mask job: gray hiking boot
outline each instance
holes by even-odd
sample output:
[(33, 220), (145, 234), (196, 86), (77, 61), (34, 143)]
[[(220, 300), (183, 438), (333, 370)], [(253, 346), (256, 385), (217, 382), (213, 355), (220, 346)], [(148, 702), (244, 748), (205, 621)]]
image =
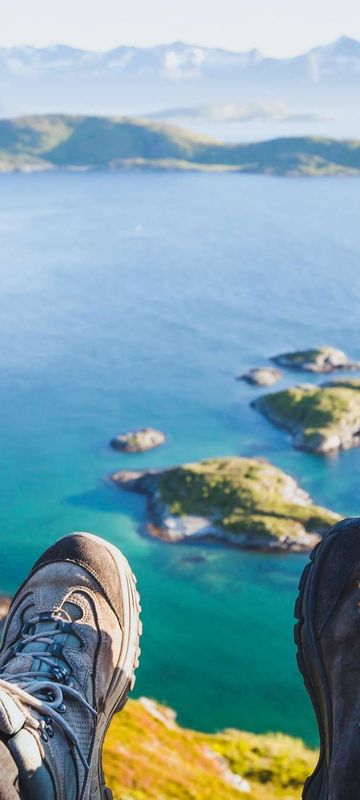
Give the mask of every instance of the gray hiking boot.
[(360, 655), (360, 518), (346, 519), (331, 528), (311, 555), (311, 560), (303, 572), (299, 587), (300, 591), (296, 606), (297, 623), (295, 630), (295, 638), (298, 648), (298, 664), (315, 711), (320, 733), (320, 756), (316, 769), (305, 785), (303, 793), (304, 800), (358, 800), (360, 793), (360, 689), (359, 675)]
[(139, 615), (140, 607), (134, 577), (126, 560), (118, 549), (95, 535), (84, 533), (75, 533), (61, 539), (42, 555), (17, 593), (11, 605), (5, 627), (0, 655), (0, 740), (5, 743), (18, 767), (22, 800), (109, 800), (111, 793), (104, 785), (101, 757), (103, 741), (113, 714), (123, 708), (134, 683), (134, 672), (138, 664), (140, 627)]

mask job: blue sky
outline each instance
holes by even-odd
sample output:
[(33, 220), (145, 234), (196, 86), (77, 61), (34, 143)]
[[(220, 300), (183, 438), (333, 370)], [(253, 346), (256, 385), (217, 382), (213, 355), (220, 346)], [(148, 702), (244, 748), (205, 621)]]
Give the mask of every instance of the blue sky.
[(1, 17), (0, 34), (0, 46), (29, 43), (38, 46), (61, 42), (81, 47), (103, 50), (122, 44), (150, 45), (179, 39), (190, 42), (227, 48), (241, 51), (257, 47), (268, 55), (282, 56), (293, 55), (318, 44), (326, 43), (344, 34), (360, 39), (360, 0), (125, 0), (33, 0), (0, 0)]

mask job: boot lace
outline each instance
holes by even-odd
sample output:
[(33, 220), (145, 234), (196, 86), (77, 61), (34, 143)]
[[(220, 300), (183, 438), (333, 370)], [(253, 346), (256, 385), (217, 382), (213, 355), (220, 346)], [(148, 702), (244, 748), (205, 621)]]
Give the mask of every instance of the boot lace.
[[(68, 696), (75, 698), (94, 718), (97, 712), (74, 686), (70, 676), (72, 671), (59, 664), (63, 644), (54, 639), (61, 634), (71, 634), (77, 636), (71, 617), (63, 608), (55, 612), (42, 612), (29, 619), (22, 629), (20, 635), (15, 644), (11, 647), (5, 663), (0, 670), (0, 687), (19, 699), (28, 726), (38, 730), (43, 741), (47, 741), (54, 736), (52, 722), (56, 723), (62, 730), (77, 753), (85, 770), (88, 771), (90, 767), (74, 732), (64, 718), (67, 708), (64, 699)], [(44, 666), (29, 671), (13, 673), (6, 670), (10, 662), (23, 651), (26, 646), (33, 643), (44, 644), (44, 649), (31, 652), (25, 650), (24, 654)], [(54, 628), (33, 633), (28, 632), (39, 623), (54, 621)], [(30, 709), (36, 710), (41, 717), (40, 720), (32, 714)]]

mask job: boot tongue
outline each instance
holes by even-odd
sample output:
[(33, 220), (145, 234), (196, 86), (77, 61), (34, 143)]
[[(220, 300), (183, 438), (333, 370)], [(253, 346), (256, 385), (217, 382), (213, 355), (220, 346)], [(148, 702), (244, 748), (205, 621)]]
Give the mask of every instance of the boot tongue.
[[(52, 666), (41, 659), (31, 658), (30, 672), (42, 672), (38, 679), (44, 679), (46, 673), (53, 676), (53, 666), (56, 666), (69, 672), (69, 666), (64, 659), (61, 658), (61, 650), (59, 655), (52, 652), (52, 647), (58, 645), (61, 649), (65, 646), (75, 648), (81, 646), (78, 637), (62, 630), (60, 620), (54, 619), (40, 620), (34, 624), (30, 635), (42, 634), (41, 636), (47, 637), (49, 633), (58, 629), (58, 633), (52, 633), (51, 637), (51, 643), (36, 641), (30, 642), (21, 648), (21, 653), (22, 657), (40, 652), (52, 661)], [(67, 603), (63, 605), (66, 613), (60, 617), (65, 621), (65, 615), (71, 620), (69, 613), (71, 608), (73, 619), (81, 616), (81, 610), (75, 604)], [(24, 621), (30, 621), (33, 615), (30, 608), (25, 616), (24, 614)]]
[(15, 701), (6, 691), (0, 688), (0, 732), (7, 736), (11, 736), (18, 732), (23, 727), (25, 720), (25, 716), (19, 705)]
[[(65, 669), (67, 672), (69, 669), (68, 665), (62, 660), (60, 656), (56, 657), (51, 651), (52, 644), (39, 641), (34, 641), (23, 647), (21, 651), (22, 655), (33, 654), (40, 652), (52, 661), (52, 664)], [(50, 676), (53, 671), (53, 667), (41, 659), (37, 658), (32, 658), (30, 672), (42, 672), (39, 678), (43, 678), (47, 672)], [(46, 637), (50, 631), (54, 631), (58, 626), (55, 620), (43, 622), (41, 621), (34, 625), (33, 635), (40, 634)], [(52, 643), (61, 646), (65, 644), (67, 636), (59, 628), (59, 633), (55, 634), (51, 636)]]

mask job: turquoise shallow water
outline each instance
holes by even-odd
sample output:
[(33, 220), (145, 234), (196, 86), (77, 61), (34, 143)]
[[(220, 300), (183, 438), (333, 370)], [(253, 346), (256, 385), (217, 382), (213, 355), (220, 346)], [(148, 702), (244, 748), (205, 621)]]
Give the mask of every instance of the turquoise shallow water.
[[(272, 354), (293, 347), (331, 342), (359, 359), (358, 319), (360, 288), (359, 179), (296, 180), (232, 175), (58, 174), (1, 176), (0, 183), (0, 232), (1, 518), (1, 591), (13, 591), (43, 547), (71, 529), (93, 530), (122, 547), (139, 575), (144, 611), (143, 659), (135, 690), (174, 706), (182, 723), (209, 730), (231, 725), (252, 730), (284, 730), (316, 743), (315, 724), (296, 668), (292, 636), (292, 615), (297, 582), (306, 559), (302, 556), (270, 556), (205, 546), (171, 546), (143, 537), (138, 531), (145, 514), (143, 498), (121, 493), (106, 480), (109, 473), (122, 466), (161, 466), (218, 454), (264, 455), (296, 476), (317, 500), (346, 514), (359, 513), (360, 450), (354, 450), (327, 460), (292, 451), (287, 435), (275, 429), (248, 407), (255, 390), (233, 380), (235, 375)], [(121, 430), (148, 424), (158, 426), (169, 435), (165, 448), (132, 457), (115, 453), (107, 446), (110, 438)]]

